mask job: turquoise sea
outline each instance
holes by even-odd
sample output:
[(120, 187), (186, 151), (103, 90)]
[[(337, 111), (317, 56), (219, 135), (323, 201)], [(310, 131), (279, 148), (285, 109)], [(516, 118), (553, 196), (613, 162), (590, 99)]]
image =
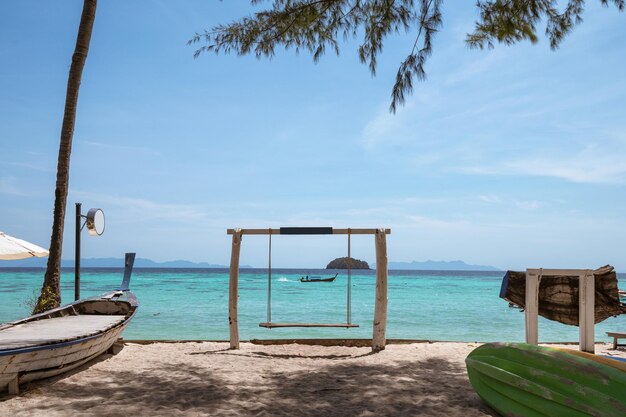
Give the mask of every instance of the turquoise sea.
[[(389, 271), (387, 338), (395, 338), (464, 341), (524, 341), (524, 314), (498, 297), (503, 272), (415, 271)], [(228, 340), (228, 269), (142, 269), (133, 271), (131, 286), (141, 304), (138, 314), (124, 334), (125, 339), (195, 339)], [(371, 338), (375, 288), (375, 271), (354, 271), (352, 277), (352, 321), (362, 327), (351, 329), (304, 328), (270, 329), (259, 328), (258, 323), (266, 321), (268, 273), (266, 269), (241, 269), (239, 285), (239, 318), (241, 339), (298, 338)], [(343, 271), (279, 269), (272, 273), (272, 321), (277, 322), (346, 322), (347, 275)], [(40, 288), (44, 271), (40, 269), (6, 269), (0, 269), (0, 323), (29, 315), (28, 301), (36, 297)], [(84, 269), (81, 273), (81, 293), (83, 297), (99, 294), (119, 286), (123, 271), (115, 269)], [(578, 341), (578, 328), (540, 318), (539, 331), (540, 341)], [(596, 325), (596, 341), (608, 341), (605, 331), (626, 331), (626, 314)], [(70, 268), (62, 273), (63, 302), (68, 303), (73, 300), (74, 274)], [(340, 272), (334, 283), (300, 283), (299, 277), (308, 274), (328, 276)], [(626, 287), (626, 274), (618, 274), (622, 287)]]

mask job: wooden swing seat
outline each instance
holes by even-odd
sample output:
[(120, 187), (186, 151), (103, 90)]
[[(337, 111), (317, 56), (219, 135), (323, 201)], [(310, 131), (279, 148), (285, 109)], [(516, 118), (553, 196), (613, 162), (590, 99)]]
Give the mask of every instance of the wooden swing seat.
[(311, 328), (315, 327), (326, 328), (354, 328), (361, 327), (357, 324), (345, 323), (281, 323), (267, 322), (259, 323), (259, 327), (270, 328), (277, 328), (300, 327), (306, 327)]

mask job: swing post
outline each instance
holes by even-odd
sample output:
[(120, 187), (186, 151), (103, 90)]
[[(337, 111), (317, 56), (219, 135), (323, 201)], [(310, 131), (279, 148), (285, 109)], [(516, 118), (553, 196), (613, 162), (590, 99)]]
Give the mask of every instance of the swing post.
[(375, 236), (376, 260), (376, 287), (375, 310), (373, 328), (372, 351), (377, 352), (385, 349), (386, 343), (387, 302), (388, 301), (387, 294), (387, 261), (386, 234), (384, 229), (377, 229)]
[(235, 229), (232, 235), (232, 246), (230, 266), (229, 291), (229, 320), (230, 342), (230, 349), (239, 349), (240, 346), (237, 309), (238, 305), (238, 287), (239, 265), (240, 252), (242, 239), (242, 229)]

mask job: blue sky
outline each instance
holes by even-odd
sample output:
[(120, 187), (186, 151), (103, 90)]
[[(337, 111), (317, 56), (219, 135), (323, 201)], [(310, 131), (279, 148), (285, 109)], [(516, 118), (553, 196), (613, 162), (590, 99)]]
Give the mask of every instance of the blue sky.
[[(281, 51), (271, 60), (248, 57), (204, 55), (194, 61), (194, 48), (185, 44), (194, 33), (253, 11), (248, 2), (188, 1), (117, 1), (100, 2), (80, 94), (73, 149), (63, 258), (73, 259), (74, 202), (82, 202), (84, 208), (101, 207), (107, 215), (107, 230), (101, 238), (83, 237), (84, 257), (120, 257), (128, 250), (158, 261), (181, 259), (227, 264), (231, 250), (226, 228), (311, 225), (342, 227), (391, 227), (388, 243), (389, 260), (456, 260), (514, 269), (530, 267), (596, 267), (609, 263), (626, 272), (626, 41), (626, 15), (589, 0), (584, 23), (553, 52), (544, 38), (536, 45), (498, 46), (492, 51), (470, 51), (464, 44), (465, 33), (471, 31), (476, 14), (474, 2), (445, 2), (444, 27), (435, 40), (434, 53), (427, 66), (428, 80), (417, 85), (406, 106), (393, 115), (387, 111), (396, 68), (412, 47), (413, 34), (388, 38), (375, 79), (358, 60), (355, 40), (343, 44), (341, 56), (327, 55), (316, 65), (308, 54)], [(67, 1), (5, 1), (0, 4), (0, 230), (48, 247), (51, 230), (57, 153), (68, 72), (83, 2)], [(273, 242), (274, 267), (317, 267), (346, 252), (346, 240), (340, 237), (276, 237)], [(263, 267), (267, 261), (267, 239), (246, 236), (240, 262)], [(375, 259), (372, 237), (353, 239), (353, 256), (370, 261)]]

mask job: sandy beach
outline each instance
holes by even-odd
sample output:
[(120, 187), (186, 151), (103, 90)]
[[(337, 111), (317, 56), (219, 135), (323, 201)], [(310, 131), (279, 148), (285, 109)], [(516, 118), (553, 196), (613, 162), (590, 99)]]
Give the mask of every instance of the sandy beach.
[[(33, 416), (153, 416), (465, 416), (493, 416), (497, 414), (482, 403), (471, 387), (465, 371), (464, 357), (479, 344), (448, 342), (390, 345), (382, 352), (372, 355), (369, 348), (309, 346), (296, 344), (266, 346), (244, 343), (239, 351), (228, 350), (228, 343), (200, 342), (181, 343), (127, 344), (118, 355), (104, 355), (78, 371), (56, 378), (25, 385), (20, 396), (12, 397), (5, 394), (0, 401), (0, 415)], [(595, 353), (626, 357), (626, 351), (612, 351), (609, 344), (597, 344)]]

